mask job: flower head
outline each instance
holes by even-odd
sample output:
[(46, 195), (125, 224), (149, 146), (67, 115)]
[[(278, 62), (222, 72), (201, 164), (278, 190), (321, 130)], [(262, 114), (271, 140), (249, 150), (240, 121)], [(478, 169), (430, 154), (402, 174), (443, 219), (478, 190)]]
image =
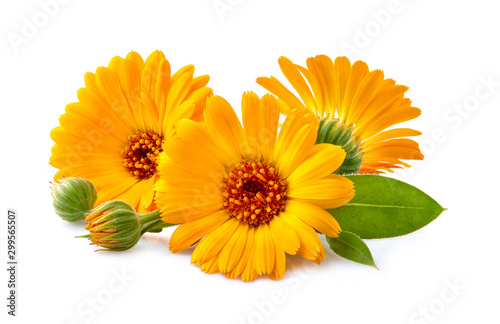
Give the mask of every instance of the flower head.
[(66, 105), (66, 111), (60, 118), (60, 126), (53, 129), (50, 136), (55, 142), (49, 164), (59, 169), (55, 178), (70, 177), (82, 177), (94, 182), (99, 195), (96, 205), (115, 199), (126, 201), (141, 213), (157, 209), (153, 201), (153, 186), (157, 179), (158, 155), (165, 149), (164, 142), (174, 134), (174, 125), (178, 120), (186, 118), (202, 120), (206, 97), (211, 93), (211, 89), (205, 86), (209, 80), (208, 76), (193, 77), (194, 69), (192, 65), (185, 66), (172, 75), (170, 65), (161, 51), (155, 51), (144, 61), (136, 52), (130, 52), (125, 58), (114, 57), (107, 67), (99, 67), (95, 73), (85, 73), (85, 88), (78, 90), (78, 102)]
[(231, 278), (241, 277), (244, 281), (253, 280), (259, 275), (267, 274), (272, 279), (284, 278), (286, 264), (285, 253), (298, 254), (316, 263), (320, 263), (325, 257), (324, 249), (315, 230), (332, 237), (337, 237), (340, 230), (339, 223), (324, 209), (338, 207), (348, 202), (354, 195), (353, 183), (345, 177), (330, 174), (344, 162), (345, 152), (341, 147), (328, 144), (315, 145), (318, 119), (307, 110), (297, 110), (288, 116), (278, 135), (278, 127), (280, 111), (278, 100), (269, 94), (261, 98), (252, 93), (244, 93), (242, 104), (243, 128), (232, 108), (223, 98), (216, 96), (208, 98), (203, 124), (184, 119), (179, 122), (176, 135), (167, 142), (168, 151), (160, 154), (159, 172), (160, 178), (156, 185), (156, 203), (161, 209), (163, 222), (180, 224), (170, 239), (170, 249), (174, 252), (181, 251), (200, 241), (193, 252), (192, 261), (209, 273), (220, 272)]
[(392, 172), (394, 168), (410, 167), (404, 160), (422, 160), (423, 156), (416, 142), (404, 137), (420, 135), (416, 130), (405, 128), (386, 129), (392, 126), (419, 117), (421, 110), (411, 106), (411, 100), (403, 96), (409, 87), (397, 85), (393, 79), (385, 79), (383, 71), (379, 70), (369, 71), (366, 63), (358, 61), (353, 64), (345, 57), (338, 57), (334, 62), (325, 54), (307, 59), (307, 68), (295, 64), (285, 57), (279, 59), (280, 69), (299, 95), (300, 99), (275, 78), (260, 77), (256, 81), (269, 91), (276, 95), (289, 106), (281, 111), (286, 114), (292, 109), (299, 107), (308, 109), (319, 117), (324, 118), (318, 131), (318, 143), (330, 143), (343, 146), (347, 153), (346, 161), (336, 172), (341, 174), (354, 173), (375, 173)]
[(134, 246), (139, 240), (141, 236), (141, 224), (140, 219), (134, 208), (125, 202), (117, 200), (118, 201), (110, 201), (102, 204), (92, 210), (85, 219), (87, 223), (86, 228), (90, 233), (90, 240), (95, 244), (107, 250), (113, 250), (117, 251), (126, 250)]
[(52, 195), (53, 197), (53, 205), (56, 212), (62, 219), (72, 222), (83, 220), (85, 216), (92, 208), (97, 198), (97, 193), (93, 184), (89, 181), (85, 179), (69, 177), (71, 178), (67, 178), (61, 179), (54, 183)]

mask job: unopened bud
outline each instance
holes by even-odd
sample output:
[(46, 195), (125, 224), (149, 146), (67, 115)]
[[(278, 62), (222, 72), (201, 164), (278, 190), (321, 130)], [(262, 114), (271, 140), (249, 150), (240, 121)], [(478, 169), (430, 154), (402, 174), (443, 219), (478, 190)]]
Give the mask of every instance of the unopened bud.
[(92, 183), (85, 179), (70, 177), (72, 178), (66, 178), (59, 180), (59, 183), (55, 183), (53, 189), (53, 205), (57, 214), (64, 220), (72, 222), (83, 220), (85, 216), (93, 207), (97, 199), (97, 193), (96, 189)]

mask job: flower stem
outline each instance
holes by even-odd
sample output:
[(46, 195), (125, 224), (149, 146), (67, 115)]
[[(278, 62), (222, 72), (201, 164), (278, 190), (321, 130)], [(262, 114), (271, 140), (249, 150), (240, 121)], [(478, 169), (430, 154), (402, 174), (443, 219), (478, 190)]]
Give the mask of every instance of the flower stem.
[(161, 232), (163, 228), (173, 226), (177, 224), (164, 223), (161, 219), (146, 224), (142, 227), (141, 234), (141, 235), (147, 232), (153, 233), (157, 233)]
[(161, 218), (161, 214), (159, 209), (148, 213), (147, 213), (139, 215), (141, 225), (144, 225), (153, 221), (157, 220)]
[(141, 223), (141, 235), (142, 235), (147, 232), (149, 232), (156, 233), (161, 232), (162, 229), (166, 227), (174, 226), (176, 224), (170, 224), (162, 221), (161, 218), (161, 214), (159, 210), (156, 210), (149, 213), (144, 214), (140, 215), (139, 216)]

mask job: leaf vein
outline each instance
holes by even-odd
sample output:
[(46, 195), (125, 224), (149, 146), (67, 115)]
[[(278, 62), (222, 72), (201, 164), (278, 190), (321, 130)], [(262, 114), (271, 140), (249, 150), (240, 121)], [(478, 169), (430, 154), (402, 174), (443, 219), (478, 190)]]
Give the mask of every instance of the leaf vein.
[(356, 206), (363, 207), (385, 208), (393, 208), (410, 209), (429, 210), (433, 210), (431, 209), (422, 207), (410, 206), (389, 205), (366, 204), (358, 203), (348, 203), (343, 206), (344, 207), (352, 207)]

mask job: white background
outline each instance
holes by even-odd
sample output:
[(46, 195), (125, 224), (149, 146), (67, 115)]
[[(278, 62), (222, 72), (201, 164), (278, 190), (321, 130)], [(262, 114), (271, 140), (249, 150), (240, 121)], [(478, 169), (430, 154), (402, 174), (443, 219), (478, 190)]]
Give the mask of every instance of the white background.
[[(1, 260), (6, 260), (6, 210), (15, 207), (19, 214), (19, 267), (18, 318), (6, 316), (7, 272), (0, 271), (1, 323), (105, 323), (296, 323), (321, 321), (325, 323), (499, 323), (498, 230), (500, 226), (498, 203), (500, 60), (498, 5), (493, 1), (435, 1), (427, 0), (325, 1), (206, 0), (188, 1), (99, 1), (67, 0), (44, 22), (40, 1), (2, 1), (0, 12), (1, 72), (0, 76), (1, 142)], [(213, 91), (227, 98), (239, 113), (242, 91), (252, 90), (263, 96), (264, 90), (254, 82), (257, 77), (272, 74), (283, 80), (276, 61), (282, 54), (303, 65), (307, 57), (323, 53), (332, 57), (347, 54), (351, 60), (363, 59), (371, 69), (382, 68), (386, 76), (411, 87), (407, 94), (424, 113), (406, 126), (424, 131), (419, 140), (427, 159), (395, 175), (427, 192), (449, 210), (428, 226), (406, 237), (367, 241), (380, 270), (352, 263), (327, 251), (327, 259), (320, 267), (295, 257), (287, 259), (293, 266), (278, 283), (263, 277), (251, 283), (225, 279), (221, 274), (207, 275), (189, 263), (191, 250), (172, 255), (167, 248), (171, 231), (145, 237), (131, 251), (119, 253), (96, 253), (86, 240), (73, 238), (84, 233), (83, 224), (66, 224), (55, 215), (51, 206), (49, 182), (56, 171), (48, 165), (51, 145), (49, 130), (56, 126), (66, 104), (77, 100), (76, 90), (84, 85), (83, 74), (109, 62), (114, 55), (124, 56), (132, 49), (144, 57), (157, 48), (165, 53), (174, 70), (194, 62), (197, 75), (210, 73)], [(37, 33), (23, 35), (23, 26), (41, 16)], [(231, 10), (219, 15), (213, 4), (231, 4)], [(25, 42), (15, 47), (8, 38), (25, 37)], [(125, 272), (128, 279), (117, 282), (115, 272)], [(494, 83), (489, 90), (482, 85), (489, 79)], [(97, 298), (96, 311), (90, 305)], [(352, 53), (344, 51), (349, 44)]]

